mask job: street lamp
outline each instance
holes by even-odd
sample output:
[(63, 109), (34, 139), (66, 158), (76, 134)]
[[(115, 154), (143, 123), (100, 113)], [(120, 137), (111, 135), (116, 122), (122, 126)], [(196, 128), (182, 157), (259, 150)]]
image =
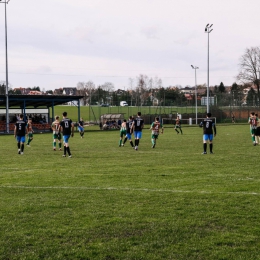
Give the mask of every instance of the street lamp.
[(208, 23), (205, 28), (205, 33), (207, 33), (208, 35), (208, 54), (207, 69), (207, 113), (209, 113), (209, 33), (214, 29), (212, 29), (210, 28), (214, 25), (213, 24), (209, 25)]
[(196, 70), (199, 69), (199, 67), (191, 65), (192, 69), (194, 69), (195, 71), (195, 100), (196, 114), (196, 125), (197, 123), (197, 83)]
[(6, 94), (5, 92), (6, 98), (6, 132), (9, 133), (9, 104), (8, 87), (8, 64), (7, 47), (7, 20), (6, 3), (7, 5), (10, 0), (3, 0), (5, 1), (0, 0), (0, 3), (4, 3), (5, 5), (5, 44), (6, 68)]

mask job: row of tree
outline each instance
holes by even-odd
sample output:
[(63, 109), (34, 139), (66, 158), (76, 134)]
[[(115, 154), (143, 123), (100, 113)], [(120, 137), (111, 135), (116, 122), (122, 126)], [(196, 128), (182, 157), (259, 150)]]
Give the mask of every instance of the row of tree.
[[(189, 104), (191, 105), (195, 103), (195, 97), (193, 94), (191, 99), (186, 99), (184, 94), (180, 90), (181, 86), (171, 86), (164, 88), (161, 79), (157, 77), (151, 78), (145, 75), (139, 75), (136, 79), (132, 78), (129, 79), (129, 86), (127, 90), (115, 90), (113, 83), (107, 82), (102, 85), (96, 86), (92, 81), (84, 82), (79, 82), (77, 85), (77, 94), (84, 96), (84, 103), (94, 105), (103, 103), (113, 105), (119, 105), (120, 101), (125, 100), (131, 105), (141, 106), (142, 105), (151, 105), (155, 104), (160, 105), (182, 105)], [(210, 96), (214, 96), (223, 105), (229, 105), (232, 100), (236, 100), (236, 103), (259, 104), (260, 96), (259, 92), (260, 82), (260, 47), (251, 47), (250, 49), (246, 49), (244, 54), (241, 56), (239, 64), (239, 71), (237, 79), (240, 84), (234, 83), (228, 92), (221, 81), (220, 85), (210, 89)], [(197, 86), (198, 89), (204, 89), (204, 91), (200, 91), (198, 96), (206, 96), (206, 84)], [(256, 91), (252, 88), (245, 96), (243, 89), (249, 86), (252, 86), (253, 83), (256, 87)], [(5, 87), (3, 83), (0, 86), (0, 94), (5, 94)], [(9, 87), (9, 94), (20, 94), (18, 89), (15, 92)], [(40, 87), (35, 87), (30, 89), (40, 91)], [(48, 93), (52, 94), (53, 92), (48, 90), (44, 93)]]

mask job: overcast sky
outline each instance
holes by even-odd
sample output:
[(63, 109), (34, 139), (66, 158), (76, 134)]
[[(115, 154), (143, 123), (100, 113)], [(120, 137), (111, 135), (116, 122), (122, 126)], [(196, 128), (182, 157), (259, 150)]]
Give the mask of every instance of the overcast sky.
[[(197, 84), (207, 83), (207, 60), (208, 34), (204, 31), (207, 23), (213, 24), (213, 31), (209, 34), (210, 58), (210, 85), (219, 85), (221, 81), (226, 86), (232, 85), (238, 72), (239, 59), (246, 49), (255, 46), (259, 46), (259, 39), (260, 9), (259, 0), (102, 0), (10, 0), (7, 8), (9, 82), (13, 88), (38, 86), (43, 90), (51, 90), (62, 87), (75, 87), (79, 81), (93, 81), (97, 86), (106, 82), (112, 82), (116, 88), (126, 89), (130, 87), (129, 78), (135, 78), (141, 74), (161, 78), (164, 87), (175, 85), (190, 86), (195, 86), (195, 73), (190, 64), (200, 67), (197, 71)], [(0, 2), (0, 81), (5, 81), (5, 5)]]

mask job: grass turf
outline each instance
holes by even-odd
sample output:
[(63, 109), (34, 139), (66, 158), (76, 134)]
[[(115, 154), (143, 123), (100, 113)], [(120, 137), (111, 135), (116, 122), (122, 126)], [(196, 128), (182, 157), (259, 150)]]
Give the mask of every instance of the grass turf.
[(0, 228), (0, 259), (224, 259), (259, 259), (260, 205), (259, 199), (260, 191), (258, 165), (259, 146), (254, 147), (251, 142), (248, 125), (217, 126), (217, 135), (214, 141), (214, 154), (201, 155), (202, 149), (202, 130), (197, 127), (183, 127), (184, 134), (177, 135), (173, 128), (166, 128), (164, 134), (159, 136), (155, 150), (151, 148), (150, 133), (149, 129), (144, 129), (138, 152), (133, 150), (127, 141), (125, 147), (118, 147), (119, 131), (86, 131), (82, 140), (78, 133), (69, 141), (73, 158), (62, 158), (62, 152), (52, 150), (52, 134), (35, 134), (31, 147), (25, 147), (25, 155), (18, 155), (14, 136), (0, 136), (1, 144), (1, 160), (0, 191), (1, 195)]

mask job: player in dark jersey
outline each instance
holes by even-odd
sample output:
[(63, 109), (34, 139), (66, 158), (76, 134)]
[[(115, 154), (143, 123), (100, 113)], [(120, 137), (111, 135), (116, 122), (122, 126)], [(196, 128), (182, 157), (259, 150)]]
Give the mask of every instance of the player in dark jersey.
[(133, 118), (134, 117), (130, 116), (128, 121), (126, 123), (126, 136), (123, 142), (124, 145), (127, 140), (128, 139), (130, 143), (130, 144), (134, 149), (134, 146), (132, 140), (132, 130)]
[(141, 139), (142, 135), (142, 130), (144, 126), (144, 121), (141, 117), (141, 112), (139, 112), (137, 113), (137, 117), (138, 118), (134, 119), (132, 126), (132, 131), (134, 131), (135, 141), (135, 148), (136, 152), (138, 150), (139, 140)]
[(63, 112), (63, 119), (60, 123), (61, 130), (63, 135), (64, 148), (64, 152), (63, 157), (66, 157), (66, 153), (67, 151), (70, 159), (72, 156), (70, 151), (69, 142), (68, 143), (70, 136), (73, 137), (74, 135), (74, 124), (73, 124), (71, 119), (67, 118), (67, 112)]
[(84, 134), (84, 123), (83, 118), (80, 118), (80, 121), (78, 123), (78, 130), (80, 134), (81, 138), (83, 138)]
[(210, 153), (211, 154), (213, 154), (213, 129), (214, 131), (214, 136), (216, 136), (216, 127), (214, 122), (213, 119), (209, 118), (211, 117), (211, 113), (207, 113), (206, 115), (206, 119), (205, 119), (201, 122), (199, 126), (202, 127), (203, 127), (203, 146), (204, 152), (201, 154), (207, 154), (207, 141), (209, 141)]
[(21, 156), (24, 152), (24, 144), (26, 139), (25, 138), (26, 133), (28, 136), (28, 130), (26, 126), (26, 122), (23, 119), (23, 114), (20, 114), (19, 118), (16, 123), (15, 125), (14, 132), (14, 136), (16, 139), (17, 140), (18, 154), (21, 154)]

